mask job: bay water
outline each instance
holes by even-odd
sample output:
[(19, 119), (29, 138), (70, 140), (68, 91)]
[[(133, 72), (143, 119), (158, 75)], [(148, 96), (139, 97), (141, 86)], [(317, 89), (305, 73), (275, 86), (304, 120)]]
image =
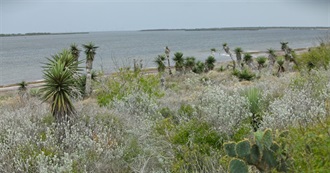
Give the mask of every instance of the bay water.
[(106, 73), (114, 72), (121, 67), (129, 66), (133, 66), (133, 59), (142, 60), (143, 67), (153, 67), (157, 65), (153, 62), (157, 55), (164, 54), (165, 45), (169, 47), (171, 51), (171, 59), (176, 51), (181, 51), (185, 56), (194, 56), (198, 60), (204, 61), (211, 53), (210, 49), (215, 47), (217, 51), (215, 56), (217, 61), (227, 61), (229, 58), (222, 49), (222, 44), (226, 42), (232, 50), (237, 47), (241, 47), (245, 51), (264, 51), (270, 48), (278, 50), (281, 48), (280, 41), (289, 42), (290, 48), (306, 48), (316, 46), (320, 44), (320, 38), (327, 38), (329, 30), (316, 30), (298, 29), (294, 30), (286, 29), (268, 29), (266, 30), (248, 30), (226, 31), (123, 31), (101, 32), (91, 32), (87, 34), (46, 35), (4, 37), (0, 37), (0, 86), (3, 85), (18, 83), (24, 80), (29, 81), (41, 80), (43, 76), (41, 64), (47, 62), (46, 57), (50, 58), (53, 55), (60, 52), (64, 49), (69, 47), (71, 43), (76, 43), (81, 51), (80, 56), (80, 60), (85, 60), (85, 55), (83, 51), (82, 44), (86, 44), (92, 42), (99, 47), (96, 51), (96, 55), (93, 68), (97, 70), (102, 70)]

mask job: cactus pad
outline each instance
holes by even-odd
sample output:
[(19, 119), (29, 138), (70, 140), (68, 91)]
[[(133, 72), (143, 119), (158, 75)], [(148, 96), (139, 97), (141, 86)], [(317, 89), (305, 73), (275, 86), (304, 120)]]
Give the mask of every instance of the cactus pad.
[(248, 173), (248, 167), (244, 161), (239, 159), (234, 158), (234, 159), (231, 160), (229, 166), (229, 173)]
[(273, 142), (272, 135), (272, 133), (270, 129), (269, 129), (265, 130), (265, 131), (262, 137), (262, 142), (263, 146), (267, 148), (267, 149), (271, 149), (270, 148)]
[(236, 144), (235, 142), (227, 142), (229, 143), (224, 143), (224, 149), (226, 154), (231, 157), (236, 157), (237, 155), (235, 150)]
[(239, 142), (236, 144), (236, 152), (238, 157), (243, 159), (243, 158), (247, 157), (250, 153), (251, 146), (249, 141), (248, 140), (244, 140)]

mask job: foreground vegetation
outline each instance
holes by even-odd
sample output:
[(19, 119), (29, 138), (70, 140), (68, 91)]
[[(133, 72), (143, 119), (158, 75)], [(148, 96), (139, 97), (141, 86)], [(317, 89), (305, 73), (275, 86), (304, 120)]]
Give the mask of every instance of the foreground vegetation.
[[(201, 71), (201, 65), (193, 65), (193, 57), (183, 58), (182, 53), (175, 53), (176, 70), (185, 72), (172, 75), (165, 74), (165, 58), (160, 55), (157, 64), (164, 65), (159, 68), (160, 73), (149, 75), (138, 69), (133, 71), (123, 68), (117, 74), (106, 77), (100, 75), (92, 84), (93, 92), (83, 101), (84, 87), (74, 93), (76, 84), (70, 76), (75, 77), (80, 76), (76, 64), (80, 62), (74, 61), (70, 67), (65, 68), (58, 62), (45, 68), (45, 74), (57, 74), (65, 76), (68, 93), (60, 92), (64, 97), (53, 97), (59, 102), (52, 102), (51, 98), (55, 93), (46, 93), (52, 88), (34, 89), (28, 90), (23, 82), (17, 96), (0, 98), (0, 171), (5, 172), (212, 172), (327, 172), (330, 168), (330, 95), (329, 46), (323, 45), (300, 56), (294, 54), (287, 48), (283, 48), (290, 56), (278, 58), (276, 62), (269, 63), (274, 57), (274, 52), (270, 51), (272, 56), (265, 62), (265, 58), (260, 56), (257, 63), (247, 57), (243, 63), (229, 62), (235, 65), (210, 66), (214, 60), (210, 57)], [(70, 99), (69, 105), (62, 112), (56, 112), (56, 105), (50, 103), (62, 104), (61, 98)], [(70, 122), (60, 126), (65, 130), (59, 130), (60, 116), (70, 116)], [(62, 53), (61, 57), (72, 59), (72, 55)], [(228, 45), (224, 45), (229, 54)], [(57, 82), (50, 79), (50, 84)], [(313, 57), (320, 58), (316, 62)]]

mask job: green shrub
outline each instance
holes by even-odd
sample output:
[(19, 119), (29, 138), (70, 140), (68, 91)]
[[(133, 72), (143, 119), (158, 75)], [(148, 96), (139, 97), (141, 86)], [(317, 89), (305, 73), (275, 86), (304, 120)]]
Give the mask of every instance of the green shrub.
[(195, 73), (200, 74), (204, 72), (205, 70), (205, 64), (203, 63), (204, 62), (198, 61), (192, 71)]
[(301, 57), (297, 59), (298, 63), (305, 67), (309, 70), (316, 68), (316, 69), (323, 68), (327, 70), (329, 65), (330, 59), (330, 47), (328, 46), (322, 46), (315, 48), (311, 49), (311, 51), (305, 53), (300, 56)]
[(159, 98), (163, 96), (164, 94), (161, 89), (159, 85), (160, 77), (156, 75), (144, 75), (139, 72), (134, 72), (126, 70), (121, 70), (123, 71), (118, 72), (118, 75), (111, 79), (110, 76), (107, 80), (106, 86), (102, 85), (102, 83), (98, 84), (97, 98), (99, 105), (104, 106), (109, 104), (115, 100), (121, 100), (126, 96), (134, 92), (142, 92), (146, 93), (150, 97), (154, 97)]
[(196, 110), (190, 105), (186, 104), (182, 104), (179, 109), (178, 112), (179, 115), (182, 116), (186, 116), (190, 118), (193, 117), (194, 114)]
[(232, 74), (233, 75), (239, 78), (240, 81), (244, 80), (249, 81), (253, 80), (256, 76), (254, 73), (247, 69), (245, 69), (241, 71), (235, 69)]
[(288, 137), (283, 140), (287, 143), (287, 149), (294, 161), (292, 166), (290, 172), (328, 172), (330, 169), (330, 159), (329, 155), (330, 151), (330, 121), (329, 119), (316, 125), (303, 128), (290, 128)]

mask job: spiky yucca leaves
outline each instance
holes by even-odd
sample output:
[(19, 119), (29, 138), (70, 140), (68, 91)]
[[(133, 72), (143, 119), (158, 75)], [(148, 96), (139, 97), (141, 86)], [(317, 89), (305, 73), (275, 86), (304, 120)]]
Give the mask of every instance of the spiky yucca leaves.
[(281, 46), (281, 50), (285, 52), (285, 54), (290, 53), (288, 51), (289, 49), (288, 42), (280, 42)]
[(276, 61), (276, 57), (275, 50), (271, 48), (267, 50), (268, 56), (269, 66), (269, 70), (273, 70), (272, 69)]
[(70, 45), (70, 51), (73, 56), (74, 60), (77, 61), (78, 61), (79, 57), (80, 51), (78, 48), (78, 47), (79, 46), (74, 43)]
[(216, 62), (216, 58), (215, 60), (214, 56), (210, 56), (206, 59), (205, 63), (207, 70), (213, 70), (215, 66), (214, 63)]
[(21, 101), (21, 102), (25, 102), (24, 101), (27, 95), (27, 86), (28, 84), (23, 80), (22, 82), (18, 83), (19, 88), (18, 89), (18, 93), (20, 97)]
[(242, 57), (243, 49), (240, 47), (236, 47), (238, 48), (234, 48), (236, 49), (234, 50), (236, 55), (237, 63), (240, 68), (242, 66), (241, 61), (242, 61)]
[(87, 64), (86, 68), (91, 70), (92, 68), (92, 63), (94, 60), (96, 54), (96, 50), (98, 47), (99, 46), (95, 46), (94, 43), (91, 42), (87, 44), (83, 44), (83, 48), (86, 50), (84, 51), (86, 55), (86, 66)]
[(67, 69), (73, 73), (80, 71), (82, 70), (77, 66), (81, 63), (80, 61), (76, 61), (74, 57), (69, 50), (65, 49), (63, 51), (57, 54), (52, 56), (52, 58), (47, 58), (48, 62), (43, 64), (45, 65), (43, 67), (45, 71), (45, 69), (49, 69), (56, 65), (58, 63), (60, 63), (64, 65), (66, 69)]
[(176, 52), (174, 55), (173, 59), (175, 62), (175, 66), (176, 72), (182, 72), (184, 67), (184, 62), (183, 53), (181, 52)]
[(267, 58), (263, 56), (260, 56), (256, 58), (256, 60), (258, 64), (258, 68), (259, 70), (264, 67), (265, 63), (267, 59)]
[(200, 74), (204, 72), (205, 70), (205, 64), (203, 63), (204, 62), (198, 61), (192, 71), (195, 73)]
[(94, 43), (90, 42), (89, 44), (83, 44), (84, 50), (85, 48), (86, 60), (86, 79), (85, 94), (87, 97), (91, 94), (92, 90), (92, 85), (91, 72), (93, 64), (94, 59), (96, 54), (96, 50), (98, 47), (99, 46), (95, 46)]
[(71, 116), (75, 114), (75, 109), (72, 103), (70, 93), (71, 90), (74, 86), (75, 80), (71, 71), (65, 66), (63, 62), (58, 62), (48, 69), (44, 69), (44, 77), (45, 83), (41, 89), (43, 93), (42, 97), (44, 101), (50, 101), (51, 105), (51, 112), (54, 117), (58, 123), (62, 123), (68, 121)]
[(157, 69), (159, 73), (160, 73), (164, 72), (166, 67), (164, 63), (165, 59), (166, 59), (164, 55), (158, 55), (154, 61), (157, 65)]
[(18, 83), (19, 88), (17, 89), (20, 91), (25, 92), (27, 90), (27, 86), (28, 84), (23, 80), (22, 82)]
[(186, 57), (184, 65), (185, 69), (185, 71), (192, 71), (196, 63), (195, 60), (197, 59), (194, 57)]
[(253, 63), (253, 59), (251, 58), (253, 58), (251, 54), (247, 53), (244, 55), (244, 60), (245, 64), (249, 66), (249, 68), (253, 69), (251, 68), (253, 68), (253, 64), (251, 63)]
[(53, 56), (53, 59), (48, 59), (49, 61), (44, 67), (44, 72), (43, 70), (45, 83), (42, 87), (41, 91), (44, 95), (42, 97), (44, 101), (50, 101), (51, 105), (51, 112), (53, 116), (54, 116), (58, 123), (61, 123), (65, 121), (68, 121), (71, 116), (75, 114), (75, 109), (71, 101), (72, 91), (75, 87), (75, 83), (76, 83), (74, 75), (78, 73), (80, 70), (78, 67), (79, 62), (75, 61), (75, 60), (71, 53), (67, 50), (63, 50), (62, 52), (57, 54)]

